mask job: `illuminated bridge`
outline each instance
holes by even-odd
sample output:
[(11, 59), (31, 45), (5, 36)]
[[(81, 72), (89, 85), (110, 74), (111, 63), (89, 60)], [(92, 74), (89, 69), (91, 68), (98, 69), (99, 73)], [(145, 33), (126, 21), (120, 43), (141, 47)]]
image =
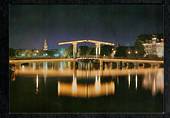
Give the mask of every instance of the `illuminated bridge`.
[[(57, 44), (59, 45), (72, 44), (73, 46), (73, 58), (49, 58), (51, 57), (45, 58), (33, 58), (15, 59), (11, 59), (10, 58), (9, 63), (20, 64), (24, 63), (41, 62), (75, 62), (76, 64), (82, 61), (96, 61), (100, 63), (100, 67), (104, 66), (103, 65), (103, 63), (110, 63), (110, 64), (115, 63), (117, 64), (117, 68), (118, 67), (130, 64), (130, 63), (134, 65), (136, 67), (138, 67), (139, 64), (143, 64), (143, 65), (147, 64), (159, 66), (165, 63), (164, 62), (163, 60), (150, 60), (142, 58), (138, 59), (122, 58), (105, 58), (107, 57), (101, 58), (100, 55), (101, 49), (101, 45), (106, 45), (115, 46), (115, 44), (114, 43), (98, 41), (94, 40), (74, 40), (76, 41), (61, 42)], [(96, 45), (96, 55), (92, 57), (88, 56), (89, 57), (77, 57), (77, 48), (79, 43), (85, 43), (83, 42), (88, 43), (92, 43)]]
[(77, 40), (75, 41), (61, 42), (57, 44), (59, 45), (72, 44), (73, 46), (73, 58), (76, 58), (77, 56), (77, 47), (78, 43), (84, 43), (85, 42), (90, 43), (94, 43), (96, 46), (96, 56), (97, 58), (100, 54), (101, 50), (101, 44), (104, 45), (116, 46), (114, 45), (116, 44), (112, 43), (99, 41), (93, 40)]
[(113, 64), (111, 63), (116, 63), (118, 68), (122, 65), (122, 66), (127, 65), (131, 63), (132, 64), (136, 67), (138, 67), (140, 63), (141, 64), (145, 65), (146, 64), (150, 64), (152, 66), (159, 66), (164, 64), (164, 61), (162, 60), (152, 60), (140, 59), (136, 59), (120, 58), (50, 58), (46, 59), (15, 59), (17, 60), (13, 59), (9, 60), (9, 63), (14, 64), (30, 63), (35, 62), (73, 62), (78, 63), (84, 60), (94, 61), (94, 60), (98, 62), (99, 62), (101, 68), (102, 66), (103, 68), (103, 63), (108, 63)]

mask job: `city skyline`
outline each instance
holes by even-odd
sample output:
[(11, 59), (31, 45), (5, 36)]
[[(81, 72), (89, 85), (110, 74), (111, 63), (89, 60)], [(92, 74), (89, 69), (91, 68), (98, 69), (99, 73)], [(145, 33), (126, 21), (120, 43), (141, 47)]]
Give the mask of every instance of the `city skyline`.
[(9, 29), (9, 47), (19, 49), (42, 49), (44, 40), (46, 39), (48, 43), (49, 49), (53, 49), (58, 48), (57, 42), (73, 40), (92, 39), (102, 41), (106, 41), (115, 43), (119, 43), (123, 45), (133, 45), (134, 42), (138, 35), (142, 34), (155, 33), (163, 33), (163, 10), (161, 6), (153, 5), (121, 5), (74, 5), (23, 5), (16, 5), (14, 6), (10, 6)]

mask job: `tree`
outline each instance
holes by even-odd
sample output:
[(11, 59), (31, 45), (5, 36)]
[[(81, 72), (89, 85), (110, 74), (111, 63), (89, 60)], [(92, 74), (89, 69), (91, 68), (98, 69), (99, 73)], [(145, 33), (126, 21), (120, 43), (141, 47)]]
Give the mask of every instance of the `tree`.
[(67, 57), (73, 57), (73, 46), (72, 45), (70, 46), (67, 48), (66, 48), (64, 52), (66, 53), (64, 55)]
[(101, 55), (104, 56), (102, 55), (110, 56), (112, 52), (112, 49), (115, 47), (108, 45), (102, 45), (101, 48)]
[(138, 36), (135, 42), (135, 48), (138, 52), (138, 55), (143, 57), (143, 56), (145, 53), (143, 43), (145, 43), (150, 42), (148, 41), (152, 39), (152, 35), (150, 34), (142, 34)]
[(49, 55), (47, 56), (53, 57), (56, 52), (57, 51), (52, 50), (49, 50), (45, 52)]
[(164, 38), (163, 33), (157, 33), (156, 36), (158, 39)]
[(89, 47), (89, 55), (95, 55), (96, 53), (96, 49), (93, 45), (92, 47)]
[(89, 47), (87, 46), (79, 46), (79, 55), (82, 56), (87, 56), (85, 55), (89, 54)]
[(126, 46), (120, 46), (116, 48), (116, 52), (115, 57), (127, 57), (127, 53), (128, 47)]
[(95, 51), (96, 53), (95, 48), (96, 47), (84, 46), (79, 46), (78, 50), (79, 56), (86, 56), (95, 55)]

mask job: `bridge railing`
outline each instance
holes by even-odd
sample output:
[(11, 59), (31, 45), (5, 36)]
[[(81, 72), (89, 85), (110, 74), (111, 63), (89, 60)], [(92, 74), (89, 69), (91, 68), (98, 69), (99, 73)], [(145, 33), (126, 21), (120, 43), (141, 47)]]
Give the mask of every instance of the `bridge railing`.
[[(90, 58), (88, 59), (92, 58), (96, 58), (111, 59), (127, 59), (142, 60), (154, 60), (163, 61), (163, 58), (154, 58), (140, 57), (141, 58), (133, 57), (118, 57), (104, 56), (100, 56), (96, 57), (96, 55), (90, 55), (86, 56), (79, 56), (76, 58)], [(14, 57), (9, 59), (12, 60), (17, 60), (32, 59), (69, 59), (70, 58), (71, 60), (72, 57), (67, 58), (69, 57), (52, 57), (48, 56), (46, 57)]]

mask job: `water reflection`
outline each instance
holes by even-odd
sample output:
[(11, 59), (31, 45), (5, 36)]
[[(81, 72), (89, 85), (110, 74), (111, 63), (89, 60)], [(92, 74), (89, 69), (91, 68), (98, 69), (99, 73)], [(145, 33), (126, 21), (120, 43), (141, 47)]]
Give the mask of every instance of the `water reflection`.
[(137, 90), (138, 84), (138, 77), (136, 72), (135, 77), (135, 87)]
[(35, 93), (38, 94), (39, 92), (39, 78), (37, 73), (36, 78), (36, 89)]
[(44, 83), (46, 86), (47, 73), (48, 67), (47, 63), (48, 64), (47, 62), (43, 62), (43, 71)]
[(105, 83), (101, 83), (100, 80), (95, 80), (95, 83), (93, 84), (85, 84), (77, 83), (76, 79), (75, 81), (74, 79), (71, 84), (69, 83), (60, 82), (59, 80), (58, 85), (58, 96), (66, 96), (79, 97), (83, 97), (87, 98), (101, 96), (114, 95), (115, 91), (115, 85), (113, 81), (111, 82)]
[[(108, 68), (100, 69), (102, 68), (97, 69), (93, 68), (93, 66), (89, 64), (83, 64), (76, 65), (73, 63), (57, 62), (59, 63), (53, 62), (45, 62), (39, 63), (41, 62), (35, 63), (35, 62), (30, 64), (24, 65), (16, 65), (18, 66), (13, 74), (17, 76), (18, 75), (26, 77), (31, 77), (36, 78), (35, 81), (36, 82), (35, 87), (35, 93), (39, 95), (39, 76), (43, 76), (44, 82), (45, 86), (46, 85), (46, 81), (48, 81), (48, 79), (55, 78), (61, 78), (56, 81), (57, 85), (57, 95), (59, 96), (63, 96), (82, 97), (86, 98), (102, 96), (106, 96), (110, 95), (114, 96), (115, 94), (116, 89), (120, 89), (119, 88), (123, 83), (119, 82), (122, 81), (122, 77), (126, 77), (126, 83), (122, 86), (128, 86), (126, 87), (133, 90), (133, 86), (138, 92), (138, 89), (143, 89), (151, 91), (151, 92), (154, 97), (157, 93), (161, 92), (163, 95), (164, 85), (164, 77), (163, 68), (141, 68), (127, 69), (129, 68), (121, 69), (116, 69)], [(88, 66), (91, 69), (85, 69), (83, 68)], [(67, 80), (63, 81), (62, 77), (67, 78)], [(12, 76), (11, 80), (15, 80), (14, 76)], [(80, 82), (79, 80), (84, 80), (84, 82)], [(76, 68), (76, 66), (81, 68)], [(94, 80), (95, 81), (90, 81), (90, 80)]]
[(163, 69), (156, 69), (154, 72), (148, 71), (145, 73), (142, 85), (143, 85), (144, 88), (147, 89), (151, 90), (153, 96), (157, 95), (155, 94), (159, 92), (163, 93), (164, 89), (164, 73), (163, 75), (164, 71)]
[(128, 77), (128, 87), (130, 87), (131, 80), (131, 76), (129, 72)]

